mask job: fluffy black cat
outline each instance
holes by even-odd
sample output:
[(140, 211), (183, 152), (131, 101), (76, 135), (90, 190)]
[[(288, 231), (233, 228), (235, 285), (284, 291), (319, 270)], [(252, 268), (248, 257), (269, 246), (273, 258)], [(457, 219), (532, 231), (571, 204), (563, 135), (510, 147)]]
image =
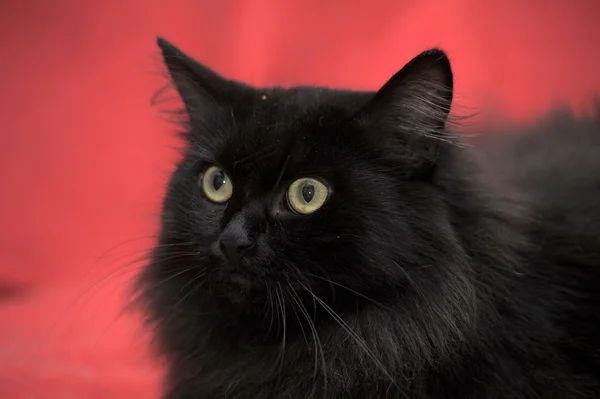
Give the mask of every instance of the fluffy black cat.
[(452, 98), (453, 77), (449, 60), (442, 50), (427, 50), (407, 64), (377, 92), (359, 92), (310, 87), (260, 89), (220, 77), (164, 40), (158, 39), (171, 79), (185, 103), (187, 149), (170, 182), (163, 209), (160, 239), (139, 284), (160, 350), (169, 364), (165, 399), (325, 398), (544, 398), (600, 398), (600, 121), (597, 116), (579, 121), (567, 114), (542, 122), (530, 131), (468, 146), (447, 128)]

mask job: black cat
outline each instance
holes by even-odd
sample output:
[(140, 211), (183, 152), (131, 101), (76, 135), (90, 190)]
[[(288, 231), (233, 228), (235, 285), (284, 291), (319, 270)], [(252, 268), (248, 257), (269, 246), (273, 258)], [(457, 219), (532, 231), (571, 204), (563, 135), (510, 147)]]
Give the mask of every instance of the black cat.
[(529, 132), (467, 146), (446, 128), (454, 86), (449, 60), (441, 50), (426, 51), (412, 60), (375, 93), (308, 87), (259, 89), (220, 77), (161, 38), (158, 42), (173, 82), (184, 101), (188, 118), (186, 155), (172, 176), (164, 204), (160, 240), (139, 283), (160, 350), (169, 363), (165, 399), (236, 398), (561, 398), (600, 398), (600, 121), (597, 117), (578, 121), (567, 113), (540, 124)]

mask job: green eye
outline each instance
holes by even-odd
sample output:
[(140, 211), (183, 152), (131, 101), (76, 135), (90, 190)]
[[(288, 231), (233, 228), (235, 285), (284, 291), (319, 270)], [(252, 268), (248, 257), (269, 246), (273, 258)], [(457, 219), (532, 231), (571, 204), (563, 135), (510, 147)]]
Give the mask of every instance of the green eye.
[(221, 169), (215, 166), (209, 166), (200, 177), (200, 185), (204, 193), (208, 199), (216, 203), (223, 203), (229, 200), (232, 196), (233, 188), (231, 181), (225, 172)]
[(287, 192), (287, 200), (289, 205), (292, 210), (301, 214), (310, 214), (322, 207), (329, 195), (329, 190), (323, 183), (315, 179), (309, 178), (302, 178), (292, 183)]

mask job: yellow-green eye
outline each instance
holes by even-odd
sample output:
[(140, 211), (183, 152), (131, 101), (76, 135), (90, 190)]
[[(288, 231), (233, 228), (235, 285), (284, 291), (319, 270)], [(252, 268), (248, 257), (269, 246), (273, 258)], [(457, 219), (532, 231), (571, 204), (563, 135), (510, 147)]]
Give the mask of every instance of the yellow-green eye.
[(290, 207), (293, 211), (303, 214), (310, 214), (322, 207), (329, 195), (329, 190), (323, 183), (318, 180), (310, 178), (302, 178), (292, 183), (289, 188), (287, 194), (287, 200)]
[(233, 188), (231, 181), (225, 172), (221, 169), (215, 166), (209, 166), (201, 176), (200, 181), (200, 185), (207, 198), (212, 201), (218, 203), (223, 203), (229, 200), (232, 196)]

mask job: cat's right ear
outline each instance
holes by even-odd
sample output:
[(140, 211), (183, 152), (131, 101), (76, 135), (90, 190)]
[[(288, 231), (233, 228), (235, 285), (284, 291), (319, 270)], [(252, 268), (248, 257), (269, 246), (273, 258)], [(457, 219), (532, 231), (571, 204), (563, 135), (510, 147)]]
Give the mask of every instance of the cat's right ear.
[(419, 176), (430, 176), (441, 157), (453, 142), (453, 136), (446, 127), (453, 99), (453, 75), (449, 59), (443, 50), (432, 49), (422, 53), (414, 58), (400, 70), (379, 89), (359, 114), (363, 125), (367, 127), (371, 137), (384, 156), (395, 162), (402, 162), (408, 175)]
[(242, 88), (241, 84), (224, 78), (200, 63), (163, 38), (158, 36), (157, 43), (160, 49), (171, 80), (183, 101), (190, 117), (210, 113), (230, 104), (233, 98), (237, 96)]

